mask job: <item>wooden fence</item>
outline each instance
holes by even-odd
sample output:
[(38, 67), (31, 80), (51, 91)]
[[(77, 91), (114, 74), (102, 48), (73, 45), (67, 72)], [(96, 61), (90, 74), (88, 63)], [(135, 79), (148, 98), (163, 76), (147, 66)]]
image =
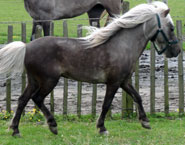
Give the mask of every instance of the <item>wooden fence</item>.
[[(151, 43), (151, 48), (150, 73), (150, 113), (153, 114), (155, 113), (155, 100), (156, 96), (155, 85), (155, 77), (156, 79), (155, 70), (155, 60), (156, 60), (154, 47), (153, 47)], [(184, 80), (183, 71), (184, 73), (183, 66), (183, 53), (181, 53), (178, 58), (178, 70), (179, 92), (179, 115), (184, 114)], [(169, 113), (169, 96), (168, 75), (168, 61), (165, 57), (164, 60), (164, 111), (167, 116)], [(122, 97), (122, 107), (121, 111), (122, 117), (126, 117), (134, 112), (134, 104), (131, 98), (123, 90)], [(67, 115), (68, 105), (68, 79), (64, 79), (63, 101), (63, 115)], [(82, 82), (78, 82), (77, 87), (77, 116), (80, 117), (81, 115), (82, 92)], [(9, 113), (11, 110), (11, 81), (9, 78), (6, 83), (6, 109)], [(97, 92), (97, 88), (96, 84), (93, 84), (92, 99), (91, 110), (92, 117), (96, 117), (96, 108)], [(182, 22), (177, 20), (176, 24), (177, 36), (180, 42), (181, 50), (182, 48)], [(139, 60), (136, 65), (135, 74), (135, 87), (138, 92), (139, 90)], [(21, 26), (21, 33), (22, 41), (26, 43), (26, 23), (22, 23)], [(55, 111), (54, 96), (54, 92), (52, 92), (50, 96), (50, 109), (53, 114)], [(8, 26), (8, 40), (7, 42), (9, 43), (13, 41), (13, 26), (9, 25), (11, 26)], [(64, 37), (68, 37), (68, 28), (67, 21), (63, 21), (63, 35)], [(22, 76), (22, 93), (26, 85), (26, 75), (25, 70)], [(82, 28), (81, 30), (82, 25), (78, 25), (77, 28), (77, 36), (80, 37), (82, 36)], [(36, 38), (42, 37), (41, 36), (42, 28), (38, 26), (37, 29)], [(129, 7), (129, 3), (124, 1), (127, 4), (123, 4), (123, 11), (125, 12), (127, 11)], [(54, 35), (54, 25), (55, 24), (51, 23), (51, 28), (50, 35)], [(111, 116), (111, 109), (109, 112), (109, 116)], [(153, 0), (148, 0), (146, 1), (150, 2)], [(162, 0), (165, 1), (167, 4), (167, 0)]]
[[(151, 56), (150, 65), (151, 69), (150, 76), (150, 87), (151, 85), (150, 92), (150, 113), (153, 114), (155, 113), (155, 59), (155, 50), (153, 46), (151, 44)], [(184, 86), (183, 65), (183, 53), (181, 53), (178, 58), (178, 69), (179, 91), (179, 113), (180, 115), (184, 114)], [(165, 101), (164, 106), (165, 110), (164, 111), (167, 116), (169, 112), (169, 97), (168, 76), (168, 61), (165, 57), (164, 66), (164, 95)], [(131, 98), (123, 91), (122, 96), (122, 108), (121, 113), (123, 118), (124, 116), (131, 115), (134, 111), (134, 104)], [(64, 79), (63, 104), (63, 115), (67, 115), (68, 103), (68, 79)], [(9, 78), (6, 83), (6, 109), (9, 113), (11, 110), (11, 81)], [(77, 116), (81, 117), (81, 113), (82, 91), (82, 82), (78, 82), (77, 89)], [(97, 88), (96, 84), (93, 84), (92, 99), (92, 117), (96, 117), (96, 106), (97, 92)], [(181, 50), (183, 46), (182, 33), (182, 23), (179, 19), (176, 23), (177, 36), (180, 43), (181, 48)], [(139, 60), (136, 65), (135, 78), (135, 87), (139, 92)], [(55, 111), (54, 98), (54, 93), (52, 92), (50, 96), (50, 108), (52, 113), (56, 112)], [(8, 42), (12, 42), (13, 38), (13, 26), (9, 25), (11, 26), (8, 26)], [(27, 24), (23, 23), (21, 24), (22, 30), (22, 41), (26, 43), (26, 25)], [(67, 21), (63, 21), (63, 35), (64, 37), (68, 37), (68, 28)], [(26, 76), (25, 71), (22, 76), (22, 91), (23, 91), (26, 85)], [(82, 25), (78, 25), (77, 28), (77, 36), (80, 37), (82, 36), (82, 28), (81, 30)], [(36, 37), (37, 38), (41, 37), (42, 28), (38, 26), (37, 28), (37, 32)], [(53, 35), (54, 25), (51, 21), (51, 29), (52, 27), (50, 34)], [(111, 116), (111, 111), (109, 111), (109, 116)]]

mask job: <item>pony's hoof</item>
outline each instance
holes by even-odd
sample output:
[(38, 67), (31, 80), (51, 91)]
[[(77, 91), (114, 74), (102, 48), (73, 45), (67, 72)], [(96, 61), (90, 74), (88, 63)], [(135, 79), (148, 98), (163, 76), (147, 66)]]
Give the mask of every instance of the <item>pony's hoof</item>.
[(150, 123), (146, 121), (142, 121), (141, 119), (141, 124), (143, 128), (150, 129), (151, 129), (150, 124)]
[(20, 133), (13, 133), (12, 136), (17, 138), (21, 138), (21, 137)]
[(50, 130), (53, 134), (57, 135), (58, 134), (58, 130), (57, 127), (49, 127)]
[(105, 130), (107, 131), (102, 131), (98, 133), (101, 135), (109, 135), (109, 131)]

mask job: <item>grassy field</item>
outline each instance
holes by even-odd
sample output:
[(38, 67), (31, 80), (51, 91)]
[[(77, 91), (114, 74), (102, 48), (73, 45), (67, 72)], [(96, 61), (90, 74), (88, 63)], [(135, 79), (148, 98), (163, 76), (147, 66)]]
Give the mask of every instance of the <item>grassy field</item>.
[[(27, 24), (27, 41), (28, 43), (31, 35), (32, 23), (32, 19), (29, 15), (24, 8), (24, 4), (23, 0), (1, 0), (0, 3), (1, 8), (0, 11), (0, 44), (7, 43), (7, 26), (9, 25), (13, 25), (14, 29), (14, 34), (13, 39), (16, 40), (21, 40), (21, 22), (26, 22)], [(178, 0), (176, 1), (172, 0), (168, 0), (169, 4), (170, 9), (171, 7), (171, 14), (173, 17), (174, 21), (178, 19), (179, 21), (179, 19), (183, 21), (183, 26), (185, 23), (185, 9), (184, 4), (185, 6), (185, 1), (183, 0)], [(87, 13), (83, 15), (75, 18), (76, 20), (69, 19), (68, 21), (69, 27), (69, 37), (76, 37), (77, 35), (77, 24), (88, 25), (89, 25), (87, 18)], [(62, 23), (62, 21), (56, 21), (55, 24), (55, 33), (53, 33), (57, 36), (63, 36)], [(130, 3), (130, 7), (132, 7), (138, 4), (146, 2), (146, 0), (128, 0)], [(185, 36), (185, 30), (184, 28), (183, 33)], [(102, 25), (104, 24), (104, 20), (102, 20)]]
[(48, 129), (46, 124), (39, 125), (35, 122), (29, 123), (31, 122), (21, 122), (20, 129), (22, 137), (20, 138), (15, 138), (11, 136), (12, 131), (8, 131), (9, 122), (0, 120), (0, 125), (1, 126), (0, 133), (0, 145), (36, 145), (34, 144), (41, 145), (180, 145), (184, 144), (185, 140), (185, 118), (168, 119), (164, 118), (158, 118), (150, 117), (150, 121), (152, 128), (151, 130), (147, 130), (141, 127), (140, 123), (136, 119), (114, 120), (110, 120), (106, 121), (106, 126), (110, 133), (108, 136), (99, 135), (95, 126), (96, 125), (95, 121), (86, 120), (76, 121), (65, 121), (61, 119), (57, 119), (58, 125), (59, 135), (53, 135)]

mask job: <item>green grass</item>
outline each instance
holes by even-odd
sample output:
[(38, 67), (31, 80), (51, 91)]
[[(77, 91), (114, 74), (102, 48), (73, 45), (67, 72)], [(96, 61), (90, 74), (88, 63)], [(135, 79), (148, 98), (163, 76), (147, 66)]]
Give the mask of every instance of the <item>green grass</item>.
[(0, 120), (0, 127), (1, 125), (0, 134), (0, 145), (36, 145), (34, 144), (43, 145), (103, 145), (180, 145), (184, 144), (185, 138), (185, 118), (179, 118), (169, 119), (163, 118), (150, 117), (150, 121), (152, 128), (151, 130), (147, 130), (141, 127), (140, 123), (135, 119), (128, 119), (120, 120), (122, 119), (111, 120), (107, 120), (105, 124), (110, 133), (108, 136), (103, 136), (99, 135), (97, 130), (95, 127), (96, 123), (88, 118), (79, 120), (74, 119), (73, 121), (66, 121), (59, 116), (57, 118), (59, 135), (53, 135), (48, 129), (47, 124), (39, 125), (33, 122), (28, 122), (22, 121), (20, 124), (20, 130), (22, 137), (20, 138), (15, 138), (11, 136), (12, 131), (7, 130), (9, 122), (4, 121)]
[[(27, 41), (28, 43), (31, 35), (32, 23), (32, 19), (26, 11), (24, 7), (24, 3), (23, 0), (2, 0), (0, 3), (1, 8), (0, 11), (0, 44), (7, 43), (7, 26), (9, 25), (13, 25), (14, 29), (14, 35), (13, 37), (14, 41), (17, 40), (21, 40), (21, 22), (26, 22), (27, 24)], [(184, 18), (185, 16), (185, 9), (184, 4), (185, 6), (185, 1), (183, 0), (173, 1), (175, 0), (168, 0), (169, 4), (169, 6), (171, 9), (171, 14), (175, 22), (178, 19), (182, 20), (184, 26), (185, 23), (185, 19)], [(88, 18), (87, 17), (87, 13), (83, 15), (75, 18), (80, 20), (71, 20), (70, 18), (68, 22), (69, 26), (69, 37), (76, 37), (77, 35), (77, 25), (80, 24), (85, 25), (89, 25), (88, 20), (83, 20)], [(62, 21), (56, 21), (55, 24), (55, 33), (53, 33), (57, 36), (63, 36)], [(132, 7), (138, 4), (147, 2), (145, 1), (147, 0), (128, 0), (130, 3), (130, 7)], [(185, 36), (185, 29), (183, 29), (183, 33)], [(104, 20), (103, 19), (102, 22), (102, 26), (104, 22)], [(173, 17), (175, 16), (180, 16), (181, 17), (177, 17)], [(1, 23), (3, 22), (9, 22), (7, 23)]]

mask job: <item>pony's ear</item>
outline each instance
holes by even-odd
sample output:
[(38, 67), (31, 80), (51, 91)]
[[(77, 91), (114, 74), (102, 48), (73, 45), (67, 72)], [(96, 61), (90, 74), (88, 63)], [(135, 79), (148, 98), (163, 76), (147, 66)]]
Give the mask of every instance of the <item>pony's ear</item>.
[(164, 17), (165, 17), (169, 14), (170, 10), (169, 8), (163, 12), (162, 15)]

